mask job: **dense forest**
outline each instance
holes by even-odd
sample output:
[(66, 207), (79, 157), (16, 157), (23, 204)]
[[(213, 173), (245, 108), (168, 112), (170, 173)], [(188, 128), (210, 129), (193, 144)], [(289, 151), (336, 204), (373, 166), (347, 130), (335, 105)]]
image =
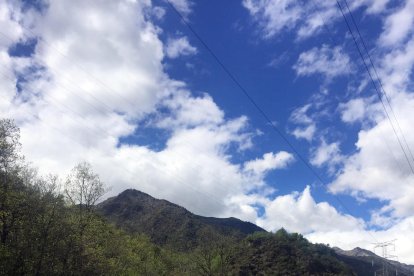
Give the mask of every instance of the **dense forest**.
[[(339, 260), (332, 249), (324, 245), (313, 245), (299, 234), (291, 234), (282, 229), (275, 233), (268, 233), (263, 230), (253, 233), (258, 227), (233, 219), (223, 220), (211, 218), (207, 223), (202, 217), (186, 215), (188, 225), (200, 225), (194, 235), (188, 231), (183, 234), (181, 228), (170, 230), (180, 239), (160, 241), (162, 236), (144, 231), (143, 221), (137, 220), (129, 228), (121, 223), (118, 215), (116, 221), (103, 215), (104, 208), (96, 205), (107, 190), (104, 184), (88, 163), (81, 163), (75, 166), (64, 180), (55, 175), (41, 176), (28, 164), (20, 153), (19, 130), (12, 120), (2, 119), (0, 123), (0, 228), (0, 274), (5, 275), (258, 275), (353, 275), (352, 270)], [(168, 231), (168, 218), (171, 214), (167, 213), (162, 217), (153, 220), (164, 231)], [(243, 229), (236, 234), (231, 234), (226, 230), (236, 228)], [(182, 245), (188, 237), (191, 242), (189, 246)], [(109, 200), (107, 206), (114, 208), (114, 201)], [(162, 231), (152, 226), (152, 232)], [(118, 207), (124, 203), (115, 203)]]

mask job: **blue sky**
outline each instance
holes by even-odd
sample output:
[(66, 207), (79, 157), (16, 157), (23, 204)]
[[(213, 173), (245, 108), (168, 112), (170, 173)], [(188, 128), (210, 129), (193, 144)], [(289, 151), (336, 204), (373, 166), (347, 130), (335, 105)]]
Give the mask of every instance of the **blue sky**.
[[(322, 137), (330, 141), (341, 141), (341, 150), (348, 154), (355, 151), (355, 144), (360, 126), (348, 125), (342, 122), (336, 106), (357, 95), (352, 91), (348, 91), (348, 86), (355, 85), (362, 81), (361, 76), (365, 71), (362, 63), (358, 63), (359, 57), (354, 44), (347, 35), (346, 25), (341, 18), (322, 29), (317, 36), (298, 42), (294, 31), (283, 31), (276, 37), (264, 39), (249, 14), (248, 10), (236, 1), (217, 2), (201, 2), (194, 6), (189, 22), (213, 51), (252, 96), (256, 102), (293, 144), (304, 157), (310, 159), (310, 147), (316, 147)], [(190, 31), (175, 13), (168, 13), (161, 25), (166, 31), (165, 39), (174, 34), (186, 35), (192, 45), (199, 49), (196, 55), (166, 61), (167, 71), (174, 78), (184, 80), (195, 93), (207, 91), (230, 118), (242, 114), (248, 116), (250, 127), (261, 131), (263, 135), (255, 137), (255, 146), (251, 151), (240, 154), (236, 152), (232, 153), (232, 157), (241, 160), (248, 160), (268, 151), (292, 150), (271, 127), (264, 118), (217, 63), (211, 55)], [(301, 53), (320, 45), (335, 46), (340, 45), (345, 53), (349, 54), (356, 61), (354, 74), (347, 74), (328, 81), (320, 74), (302, 77), (298, 77), (293, 67)], [(297, 160), (288, 170), (271, 174), (267, 178), (268, 183), (275, 183), (279, 193), (288, 193), (294, 190), (302, 190), (307, 185), (315, 185), (313, 196), (318, 200), (328, 200), (339, 209), (345, 208), (325, 192), (323, 185), (301, 161)], [(296, 139), (290, 132), (294, 126), (289, 120), (294, 110), (312, 102), (314, 97), (322, 94), (324, 89), (330, 92), (322, 98), (324, 102), (320, 112), (329, 112), (326, 117), (322, 115), (316, 122), (318, 130), (313, 141), (309, 142), (302, 139)], [(365, 16), (357, 11), (354, 16), (359, 18), (359, 25), (364, 26), (364, 38), (371, 47), (381, 31), (377, 16)], [(353, 215), (369, 219), (371, 209), (375, 203), (370, 201), (362, 203), (343, 195), (336, 195), (347, 204), (346, 208), (354, 211)], [(333, 179), (332, 175), (324, 168), (313, 167), (327, 183)], [(363, 93), (371, 96), (373, 92), (370, 84)], [(278, 186), (278, 182), (286, 183)]]
[[(406, 160), (391, 126), (398, 127), (397, 134), (407, 154), (414, 145), (414, 133), (411, 128), (414, 111), (413, 85), (414, 45), (414, 1), (354, 0), (348, 2), (392, 107), (386, 106), (388, 112), (395, 115), (390, 124), (335, 1), (252, 0), (216, 1), (170, 0), (293, 146), (294, 151), (276, 132), (164, 0), (110, 1), (0, 1), (0, 92), (5, 100), (0, 103), (0, 116), (14, 118), (21, 129), (23, 151), (28, 161), (39, 167), (39, 174), (56, 173), (63, 179), (77, 162), (88, 161), (112, 189), (106, 196), (113, 196), (127, 188), (134, 188), (181, 205), (198, 214), (222, 217), (233, 216), (256, 223), (272, 232), (284, 226), (289, 231), (301, 232), (312, 241), (327, 243), (349, 249), (358, 246), (372, 250), (372, 242), (397, 239), (397, 253), (403, 261), (414, 263), (414, 242), (408, 238), (414, 234), (413, 174), (407, 163), (414, 165), (414, 159)], [(296, 149), (325, 182), (320, 182), (295, 153)]]

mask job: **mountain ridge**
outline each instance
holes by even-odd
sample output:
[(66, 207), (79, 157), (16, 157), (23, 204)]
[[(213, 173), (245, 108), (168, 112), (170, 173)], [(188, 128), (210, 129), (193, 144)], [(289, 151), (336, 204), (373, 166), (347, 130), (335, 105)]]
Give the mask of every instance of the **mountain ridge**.
[(117, 226), (131, 233), (143, 233), (149, 236), (154, 243), (161, 245), (166, 245), (177, 248), (181, 251), (188, 251), (200, 245), (201, 236), (205, 235), (208, 232), (212, 232), (215, 236), (227, 237), (238, 240), (256, 232), (266, 232), (265, 230), (250, 222), (246, 222), (233, 217), (225, 218), (206, 217), (194, 214), (183, 207), (163, 199), (157, 199), (143, 192), (133, 189), (129, 189), (124, 191), (117, 196), (109, 198), (97, 205), (97, 211)]
[[(214, 240), (226, 239), (233, 241), (241, 241), (255, 233), (271, 234), (262, 228), (250, 222), (243, 221), (234, 217), (226, 218), (205, 217), (193, 213), (181, 206), (163, 199), (157, 199), (146, 193), (133, 189), (128, 189), (115, 196), (107, 199), (97, 205), (97, 211), (109, 221), (118, 227), (132, 234), (138, 233), (147, 235), (152, 242), (161, 246), (166, 246), (182, 252), (189, 252)], [(344, 250), (334, 246), (331, 253), (340, 261), (354, 270), (357, 275), (368, 275), (373, 273), (377, 270), (381, 269), (384, 259), (369, 250), (357, 247), (351, 250)], [(391, 267), (400, 271), (400, 275), (411, 275), (414, 271), (414, 266), (396, 262), (389, 262)], [(251, 258), (257, 258), (254, 252)], [(268, 248), (264, 250), (272, 250)]]

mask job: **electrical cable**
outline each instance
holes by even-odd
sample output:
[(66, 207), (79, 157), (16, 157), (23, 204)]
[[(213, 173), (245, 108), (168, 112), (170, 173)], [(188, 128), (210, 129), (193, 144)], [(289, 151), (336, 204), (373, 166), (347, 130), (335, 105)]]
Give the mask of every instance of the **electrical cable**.
[(361, 58), (374, 87), (376, 91), (383, 108), (386, 115), (399, 144), (401, 149), (403, 152), (406, 160), (413, 175), (414, 175), (414, 169), (410, 161), (407, 153), (403, 145), (394, 125), (390, 117), (389, 112), (388, 112), (380, 91), (379, 91), (367, 64), (364, 57), (358, 44), (355, 36), (343, 11), (342, 7), (339, 2), (340, 1), (336, 0), (338, 6), (344, 19), (353, 39), (359, 54)]

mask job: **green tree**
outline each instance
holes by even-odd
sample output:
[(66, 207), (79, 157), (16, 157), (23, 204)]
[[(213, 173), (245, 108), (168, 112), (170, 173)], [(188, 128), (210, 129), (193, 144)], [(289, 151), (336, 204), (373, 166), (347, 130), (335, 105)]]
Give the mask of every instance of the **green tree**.
[(77, 253), (74, 260), (76, 265), (75, 268), (79, 268), (79, 273), (84, 274), (85, 262), (85, 241), (84, 236), (88, 226), (92, 225), (92, 218), (94, 214), (92, 213), (95, 203), (105, 194), (105, 185), (94, 171), (89, 163), (84, 162), (75, 166), (69, 174), (65, 183), (65, 187), (64, 192), (67, 200), (72, 207), (78, 210), (78, 212), (72, 214), (71, 219), (72, 219), (72, 223), (76, 225), (77, 231), (71, 237), (76, 245)]
[(13, 203), (13, 198), (16, 196), (14, 192), (11, 188), (12, 183), (16, 181), (16, 176), (18, 175), (20, 163), (23, 159), (20, 153), (20, 149), (21, 145), (19, 141), (20, 137), (20, 133), (19, 129), (15, 124), (13, 120), (7, 119), (1, 119), (0, 122), (0, 193), (0, 241), (2, 245), (6, 244), (10, 232), (16, 220), (16, 214), (12, 212), (11, 207)]

